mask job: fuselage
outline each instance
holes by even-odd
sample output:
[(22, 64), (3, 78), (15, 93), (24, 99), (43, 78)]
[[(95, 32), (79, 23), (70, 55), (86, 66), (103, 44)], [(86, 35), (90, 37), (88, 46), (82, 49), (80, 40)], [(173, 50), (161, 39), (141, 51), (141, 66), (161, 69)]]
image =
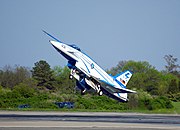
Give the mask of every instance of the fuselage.
[(75, 66), (88, 76), (91, 77), (91, 76), (96, 78), (107, 83), (112, 85), (113, 86), (117, 88), (121, 87), (114, 79), (113, 77), (108, 74), (95, 62), (86, 54), (83, 52), (78, 48), (77, 49), (75, 45), (71, 46), (66, 44), (53, 41), (51, 41), (51, 44), (58, 49), (59, 49), (60, 53), (68, 60), (74, 60), (76, 61)]
[(104, 94), (119, 101), (125, 102), (128, 101), (127, 94), (128, 93), (136, 93), (135, 91), (128, 89), (126, 89), (126, 86), (132, 76), (132, 73), (128, 70), (116, 75), (117, 76), (112, 76), (108, 74), (95, 62), (86, 54), (79, 48), (75, 45), (72, 45), (66, 44), (56, 38), (50, 34), (43, 30), (43, 32), (55, 40), (56, 41), (50, 41), (50, 42), (57, 51), (68, 60), (68, 64), (66, 65), (71, 69), (69, 77), (71, 79), (75, 78), (76, 80), (76, 86), (81, 90), (81, 94), (85, 93), (87, 89), (94, 89), (100, 96)]
[[(86, 81), (89, 86), (94, 89), (97, 90), (96, 88), (97, 84), (93, 84), (95, 83), (88, 80), (87, 81), (88, 77), (93, 77), (93, 78), (103, 82), (109, 85), (119, 89), (125, 88), (125, 86), (120, 83), (116, 82), (118, 81), (113, 77), (108, 74), (95, 62), (86, 54), (80, 50), (81, 49), (74, 45), (69, 45), (62, 43), (54, 41), (50, 41), (51, 43), (57, 51), (63, 55), (68, 61), (70, 63), (74, 63), (73, 66), (74, 67), (82, 72), (86, 75)], [(105, 87), (101, 89), (108, 95), (108, 96), (113, 98), (116, 99), (116, 98), (123, 101), (127, 101), (127, 93), (117, 93), (112, 91), (111, 87), (107, 87), (107, 90)], [(76, 81), (80, 81), (80, 78), (75, 76), (74, 77), (78, 80)]]

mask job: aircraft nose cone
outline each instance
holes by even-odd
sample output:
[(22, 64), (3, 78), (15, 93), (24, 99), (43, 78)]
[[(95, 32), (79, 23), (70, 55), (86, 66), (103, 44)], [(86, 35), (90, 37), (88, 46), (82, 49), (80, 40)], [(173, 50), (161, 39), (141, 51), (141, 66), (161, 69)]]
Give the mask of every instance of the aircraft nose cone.
[(58, 48), (63, 44), (55, 41), (54, 41), (49, 41), (53, 46)]
[(49, 41), (52, 45), (56, 46), (56, 42), (54, 41)]
[(56, 50), (61, 50), (62, 51), (63, 50), (62, 45), (62, 43), (54, 41), (49, 41)]

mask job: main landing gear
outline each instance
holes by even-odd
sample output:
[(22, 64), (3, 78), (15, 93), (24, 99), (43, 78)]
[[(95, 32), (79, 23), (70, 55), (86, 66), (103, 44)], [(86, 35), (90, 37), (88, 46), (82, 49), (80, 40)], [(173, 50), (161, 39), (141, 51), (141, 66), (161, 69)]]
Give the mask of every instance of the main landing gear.
[(100, 84), (98, 84), (96, 90), (97, 88), (97, 92), (99, 96), (102, 96), (103, 94), (103, 92), (102, 92)]
[[(95, 80), (93, 78), (91, 79), (84, 78), (86, 76), (84, 74), (79, 72), (75, 69), (71, 69), (69, 77), (69, 79), (73, 79), (74, 78), (78, 81), (76, 82), (80, 82), (82, 79), (83, 77), (85, 80), (86, 84), (90, 86), (88, 87), (91, 87), (97, 92), (99, 96), (102, 96), (103, 94), (103, 90), (102, 92), (101, 87), (100, 83), (99, 83)], [(81, 95), (84, 95), (87, 89), (84, 87), (85, 88), (81, 90)]]
[(102, 90), (100, 90), (98, 94), (100, 95), (98, 96), (102, 96), (103, 94)]

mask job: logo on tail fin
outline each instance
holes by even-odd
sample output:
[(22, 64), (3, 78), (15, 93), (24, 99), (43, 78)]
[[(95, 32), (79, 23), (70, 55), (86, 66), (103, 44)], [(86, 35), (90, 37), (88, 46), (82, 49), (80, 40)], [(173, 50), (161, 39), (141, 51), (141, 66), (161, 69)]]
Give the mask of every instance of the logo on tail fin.
[(125, 86), (126, 86), (132, 75), (132, 73), (131, 72), (127, 70), (128, 71), (123, 72), (120, 74), (116, 76), (115, 75), (115, 79), (121, 83)]
[(120, 78), (120, 82), (124, 84), (127, 83), (125, 81)]
[(125, 74), (126, 78), (130, 78), (127, 76), (131, 74), (130, 73), (126, 73), (128, 74)]

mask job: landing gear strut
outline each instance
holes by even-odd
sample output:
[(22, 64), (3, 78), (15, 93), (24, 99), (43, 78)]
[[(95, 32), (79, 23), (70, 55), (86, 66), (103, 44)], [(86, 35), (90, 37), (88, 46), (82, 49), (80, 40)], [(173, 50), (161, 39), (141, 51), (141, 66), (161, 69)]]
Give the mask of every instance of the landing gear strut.
[(103, 92), (102, 92), (100, 84), (98, 84), (96, 90), (97, 88), (97, 92), (99, 96), (102, 96), (103, 94)]
[(81, 91), (81, 95), (84, 95), (86, 91), (86, 89), (82, 90)]
[(76, 70), (75, 69), (71, 69), (69, 77), (69, 79), (73, 79), (73, 75), (75, 74)]

